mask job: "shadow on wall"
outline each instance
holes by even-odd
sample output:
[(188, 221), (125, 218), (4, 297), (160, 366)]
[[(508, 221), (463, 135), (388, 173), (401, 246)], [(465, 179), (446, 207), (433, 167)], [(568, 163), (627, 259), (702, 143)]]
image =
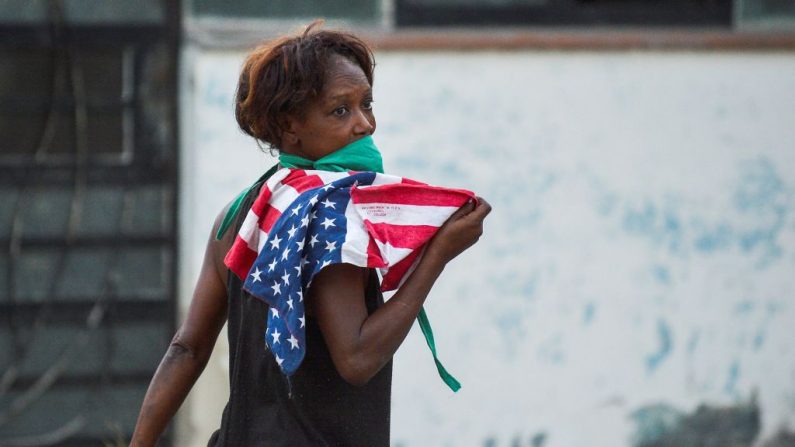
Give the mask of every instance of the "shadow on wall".
[[(630, 414), (636, 426), (632, 447), (751, 447), (759, 434), (760, 426), (760, 411), (754, 396), (750, 402), (734, 406), (716, 407), (701, 405), (691, 414), (684, 413), (664, 403), (649, 405)], [(795, 433), (781, 430), (777, 435), (763, 443), (761, 447), (795, 447)]]

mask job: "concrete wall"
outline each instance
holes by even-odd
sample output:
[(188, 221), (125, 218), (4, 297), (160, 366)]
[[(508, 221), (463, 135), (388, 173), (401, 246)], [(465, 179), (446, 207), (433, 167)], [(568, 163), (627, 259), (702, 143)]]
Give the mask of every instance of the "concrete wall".
[[(795, 53), (532, 52), (377, 53), (375, 104), (379, 126), (375, 135), (389, 172), (441, 185), (471, 188), (495, 206), (480, 243), (450, 265), (426, 303), (442, 360), (464, 386), (458, 394), (451, 393), (438, 378), (419, 330), (414, 328), (395, 358), (392, 435), (395, 446), (562, 446), (683, 445), (699, 436), (730, 436), (717, 445), (759, 445), (795, 426)], [(181, 226), (181, 308), (186, 310), (213, 217), (222, 206), (273, 162), (235, 128), (231, 100), (243, 53), (186, 50), (184, 55)], [(181, 445), (204, 445), (226, 399), (226, 343), (219, 343), (216, 355), (182, 412)]]

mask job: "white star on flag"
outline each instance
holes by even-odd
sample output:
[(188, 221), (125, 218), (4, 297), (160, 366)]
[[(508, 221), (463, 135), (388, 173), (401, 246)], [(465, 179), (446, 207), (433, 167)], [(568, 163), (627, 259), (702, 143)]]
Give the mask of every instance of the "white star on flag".
[(290, 342), (291, 346), (291, 350), (299, 347), (298, 340), (291, 334), (290, 338), (287, 340)]
[(261, 281), (261, 277), (260, 276), (263, 272), (257, 268), (255, 268), (255, 271), (249, 276), (253, 277), (254, 281), (255, 282), (259, 282)]
[(278, 249), (280, 244), (281, 240), (278, 236), (279, 235), (275, 235), (270, 241), (273, 250), (274, 249)]

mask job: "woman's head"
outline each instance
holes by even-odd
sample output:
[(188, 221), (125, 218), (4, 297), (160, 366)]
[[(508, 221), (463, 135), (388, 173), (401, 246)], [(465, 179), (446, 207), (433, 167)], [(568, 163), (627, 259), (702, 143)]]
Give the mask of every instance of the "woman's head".
[(312, 159), (316, 159), (374, 131), (375, 121), (372, 113), (373, 55), (367, 44), (349, 33), (314, 29), (319, 22), (315, 22), (299, 35), (284, 37), (260, 46), (250, 53), (245, 62), (240, 77), (236, 97), (236, 117), (239, 125), (244, 132), (274, 148)]

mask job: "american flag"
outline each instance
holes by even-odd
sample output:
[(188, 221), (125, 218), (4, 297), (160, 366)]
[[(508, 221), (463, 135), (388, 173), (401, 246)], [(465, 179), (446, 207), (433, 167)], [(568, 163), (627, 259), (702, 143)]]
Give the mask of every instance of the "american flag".
[(319, 270), (337, 263), (347, 263), (362, 267), (381, 269), (383, 291), (395, 290), (407, 278), (418, 261), (424, 246), (451, 214), (475, 195), (471, 191), (436, 187), (400, 177), (371, 172), (334, 172), (283, 168), (276, 172), (266, 181), (246, 217), (232, 247), (225, 258), (225, 264), (244, 281), (244, 289), (270, 306), (265, 337), (267, 344), (283, 372), (289, 376), (295, 372), (304, 358), (306, 346), (305, 331), (304, 293)]

